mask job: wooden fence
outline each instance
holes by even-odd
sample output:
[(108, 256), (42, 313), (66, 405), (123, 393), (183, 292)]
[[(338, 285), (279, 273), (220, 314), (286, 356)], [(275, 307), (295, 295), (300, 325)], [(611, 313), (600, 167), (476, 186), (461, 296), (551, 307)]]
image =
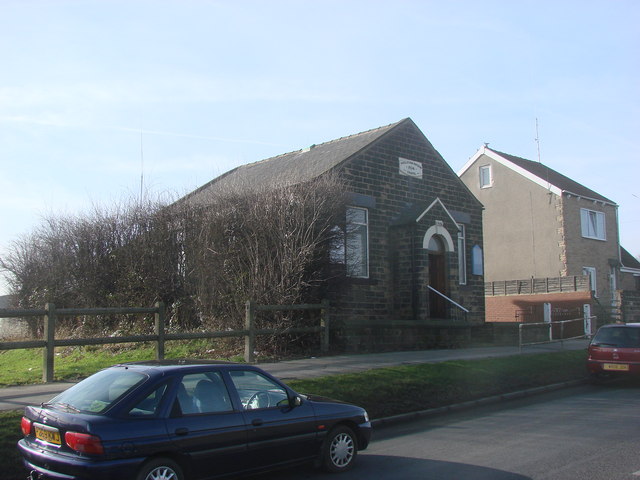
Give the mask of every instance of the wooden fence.
[[(0, 342), (0, 350), (43, 348), (43, 382), (52, 382), (54, 378), (55, 347), (74, 346), (101, 345), (123, 343), (152, 342), (156, 345), (156, 360), (162, 360), (165, 356), (165, 342), (175, 340), (207, 339), (229, 337), (245, 337), (244, 359), (252, 363), (255, 359), (255, 343), (257, 335), (271, 335), (295, 333), (321, 333), (321, 348), (324, 354), (329, 348), (329, 305), (327, 300), (319, 304), (287, 305), (258, 305), (248, 300), (246, 304), (245, 330), (209, 332), (166, 333), (166, 306), (161, 302), (156, 303), (154, 307), (146, 308), (129, 308), (125, 307), (103, 308), (58, 308), (52, 303), (47, 304), (44, 309), (0, 309), (0, 318), (27, 318), (42, 317), (44, 321), (44, 332), (43, 339), (39, 340)], [(132, 315), (154, 315), (154, 334), (82, 338), (56, 339), (55, 332), (57, 319), (61, 317), (77, 316)], [(296, 310), (321, 310), (320, 326), (280, 329), (255, 329), (255, 320), (257, 311), (293, 311)]]
[(589, 277), (585, 275), (579, 276), (533, 278), (522, 280), (514, 280), (487, 282), (485, 284), (485, 296), (524, 295), (584, 291), (588, 291), (590, 288)]

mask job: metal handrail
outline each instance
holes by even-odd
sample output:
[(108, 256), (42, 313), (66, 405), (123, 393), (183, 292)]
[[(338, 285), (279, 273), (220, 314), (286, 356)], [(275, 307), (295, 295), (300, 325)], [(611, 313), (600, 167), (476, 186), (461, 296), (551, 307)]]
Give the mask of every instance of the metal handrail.
[(447, 296), (429, 285), (427, 285), (427, 288), (434, 292), (449, 302), (465, 312), (465, 313), (469, 313), (469, 310), (459, 304)]

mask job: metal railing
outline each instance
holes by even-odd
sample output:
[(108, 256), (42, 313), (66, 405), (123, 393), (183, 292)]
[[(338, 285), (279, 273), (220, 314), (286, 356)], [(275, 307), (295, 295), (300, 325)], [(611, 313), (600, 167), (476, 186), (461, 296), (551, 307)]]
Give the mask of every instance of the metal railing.
[[(528, 323), (520, 323), (518, 326), (518, 332), (519, 348), (521, 352), (523, 346), (546, 344), (554, 342), (562, 342), (565, 340), (570, 340), (582, 338), (586, 338), (593, 335), (593, 330), (597, 317), (595, 316), (559, 321)], [(524, 334), (523, 330), (528, 327), (537, 327), (539, 331), (544, 331), (545, 326), (548, 330), (547, 334), (538, 334), (536, 341), (528, 342), (524, 342)], [(565, 336), (566, 325), (571, 324), (583, 323), (583, 327), (579, 335), (569, 334), (572, 336)], [(554, 335), (554, 330), (559, 330), (559, 334)], [(548, 336), (545, 340), (541, 338)]]
[(465, 321), (469, 310), (464, 307), (436, 289), (429, 285), (427, 285), (427, 288), (448, 302), (447, 304), (449, 308), (448, 309), (450, 313), (453, 320), (458, 320)]

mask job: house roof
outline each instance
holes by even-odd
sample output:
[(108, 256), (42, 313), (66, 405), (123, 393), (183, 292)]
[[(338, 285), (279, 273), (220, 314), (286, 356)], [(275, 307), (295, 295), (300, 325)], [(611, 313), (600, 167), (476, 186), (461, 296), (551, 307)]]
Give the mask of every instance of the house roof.
[(620, 247), (621, 257), (622, 268), (630, 269), (635, 270), (640, 270), (640, 261), (633, 256), (632, 254), (622, 247)]
[(257, 186), (264, 183), (275, 183), (283, 185), (293, 185), (314, 179), (345, 161), (402, 124), (409, 122), (413, 123), (409, 117), (395, 123), (323, 143), (249, 164), (240, 166), (214, 179), (186, 196), (185, 199), (202, 195), (213, 188), (217, 189), (229, 185), (239, 185), (245, 188)]
[(548, 188), (555, 187), (557, 194), (565, 193), (611, 204), (616, 206), (616, 203), (606, 197), (539, 162), (526, 159), (483, 146), (478, 151), (461, 170), (458, 174), (461, 175), (465, 171), (483, 154), (520, 173), (539, 184)]
[(564, 175), (539, 162), (529, 160), (519, 157), (501, 152), (492, 149), (494, 152), (549, 183), (568, 193), (572, 193), (578, 196), (588, 197), (595, 200), (601, 200), (610, 203), (614, 203), (613, 201), (588, 188)]

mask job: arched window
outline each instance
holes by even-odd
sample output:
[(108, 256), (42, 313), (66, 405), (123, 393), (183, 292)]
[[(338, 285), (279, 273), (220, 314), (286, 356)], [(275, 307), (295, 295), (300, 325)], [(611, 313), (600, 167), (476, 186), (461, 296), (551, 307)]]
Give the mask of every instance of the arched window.
[(479, 245), (475, 245), (472, 249), (472, 274), (477, 275), (483, 275), (483, 253), (482, 249)]

